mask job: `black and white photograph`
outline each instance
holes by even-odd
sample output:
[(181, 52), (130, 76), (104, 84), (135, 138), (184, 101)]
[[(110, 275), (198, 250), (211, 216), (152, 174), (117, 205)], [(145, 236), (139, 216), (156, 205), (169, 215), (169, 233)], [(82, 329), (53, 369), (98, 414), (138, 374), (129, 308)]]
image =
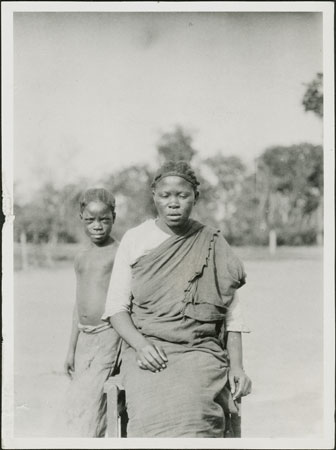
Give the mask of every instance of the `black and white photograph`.
[(2, 2), (2, 182), (4, 223), (2, 232), (3, 358), (2, 448), (334, 448), (335, 375), (334, 190), (334, 2), (218, 2)]

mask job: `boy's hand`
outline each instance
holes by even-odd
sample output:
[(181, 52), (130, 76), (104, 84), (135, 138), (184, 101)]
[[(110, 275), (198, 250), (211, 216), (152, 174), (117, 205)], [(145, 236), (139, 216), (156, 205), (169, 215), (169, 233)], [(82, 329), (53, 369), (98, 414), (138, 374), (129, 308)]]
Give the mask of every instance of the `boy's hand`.
[(252, 383), (249, 377), (245, 373), (243, 369), (239, 367), (240, 368), (230, 368), (228, 377), (232, 395), (233, 395), (233, 401), (243, 396), (250, 394), (252, 389)]
[(64, 370), (66, 375), (71, 379), (72, 379), (74, 371), (75, 371), (75, 355), (72, 353), (67, 355), (64, 365)]
[(166, 364), (168, 359), (163, 349), (156, 345), (151, 343), (147, 339), (145, 345), (137, 349), (137, 361), (140, 368), (144, 370), (149, 370), (153, 372), (158, 372), (166, 368)]

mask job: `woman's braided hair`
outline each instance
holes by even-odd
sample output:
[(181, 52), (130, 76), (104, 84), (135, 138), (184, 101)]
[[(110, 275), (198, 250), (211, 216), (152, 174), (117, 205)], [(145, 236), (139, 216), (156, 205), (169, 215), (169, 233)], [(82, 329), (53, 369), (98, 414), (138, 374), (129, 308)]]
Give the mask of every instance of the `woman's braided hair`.
[(195, 193), (197, 192), (197, 186), (200, 184), (193, 170), (189, 164), (185, 161), (168, 161), (163, 164), (158, 170), (155, 175), (151, 187), (154, 189), (156, 185), (159, 181), (165, 177), (170, 176), (177, 176), (181, 177), (187, 181), (191, 184), (193, 188)]

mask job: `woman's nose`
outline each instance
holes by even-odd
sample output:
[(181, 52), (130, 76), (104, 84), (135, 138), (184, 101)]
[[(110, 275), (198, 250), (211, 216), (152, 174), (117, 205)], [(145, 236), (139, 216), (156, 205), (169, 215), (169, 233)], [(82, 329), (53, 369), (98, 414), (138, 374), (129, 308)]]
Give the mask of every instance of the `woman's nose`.
[(94, 224), (94, 229), (101, 229), (102, 227), (101, 223), (97, 221), (95, 221)]
[(173, 208), (177, 208), (179, 207), (179, 203), (177, 198), (172, 197), (169, 202), (168, 205), (168, 207)]

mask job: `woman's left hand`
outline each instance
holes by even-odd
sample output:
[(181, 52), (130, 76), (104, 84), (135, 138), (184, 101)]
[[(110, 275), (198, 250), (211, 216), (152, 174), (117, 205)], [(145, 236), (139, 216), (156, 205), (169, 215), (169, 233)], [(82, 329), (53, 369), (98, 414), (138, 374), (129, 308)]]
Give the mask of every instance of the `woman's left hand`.
[(228, 377), (232, 395), (233, 395), (233, 401), (243, 396), (250, 394), (252, 389), (252, 383), (250, 379), (241, 367), (236, 368), (230, 368)]

